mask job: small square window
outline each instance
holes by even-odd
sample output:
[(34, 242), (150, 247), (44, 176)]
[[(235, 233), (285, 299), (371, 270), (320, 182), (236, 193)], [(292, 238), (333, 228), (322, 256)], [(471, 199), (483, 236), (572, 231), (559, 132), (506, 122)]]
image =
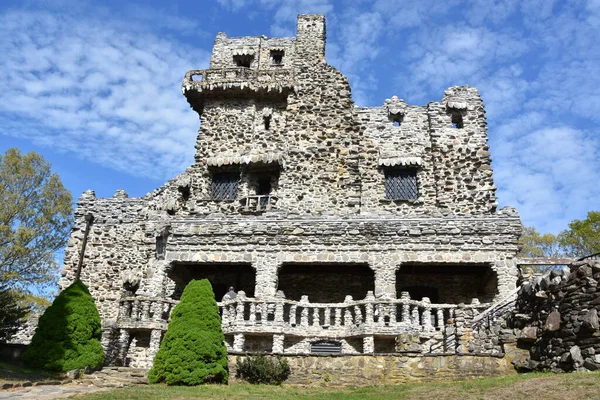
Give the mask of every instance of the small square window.
[(390, 114), (389, 117), (390, 121), (394, 124), (392, 125), (398, 127), (401, 126), (404, 118), (404, 114), (398, 113), (396, 114)]
[(271, 64), (275, 66), (279, 66), (283, 65), (284, 50), (271, 50), (270, 52), (271, 60)]
[(241, 67), (250, 68), (254, 57), (253, 55), (235, 55), (234, 54), (233, 59), (234, 62), (237, 67)]
[(462, 129), (463, 127), (463, 119), (462, 114), (461, 114), (458, 112), (453, 112), (452, 114), (451, 125), (452, 123), (452, 128), (458, 129)]
[(417, 170), (413, 168), (406, 168), (404, 169), (387, 169), (384, 171), (385, 177), (385, 198), (392, 200), (408, 200), (417, 199), (418, 197)]
[(213, 174), (211, 186), (211, 200), (234, 200), (237, 196), (239, 180), (239, 172), (217, 172)]

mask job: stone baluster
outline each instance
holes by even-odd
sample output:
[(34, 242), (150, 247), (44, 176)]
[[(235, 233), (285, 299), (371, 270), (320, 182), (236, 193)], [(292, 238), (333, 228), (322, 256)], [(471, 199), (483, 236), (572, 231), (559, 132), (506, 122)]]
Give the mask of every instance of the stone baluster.
[(413, 305), (412, 307), (411, 305), (411, 323), (414, 325), (420, 325), (419, 311), (419, 307), (417, 305)]
[(405, 292), (401, 292), (401, 300), (403, 300), (402, 307), (402, 322), (409, 323), (410, 323), (410, 306), (407, 302), (411, 299), (410, 298), (409, 292), (403, 291)]
[(119, 351), (118, 351), (120, 362), (121, 360), (122, 365), (126, 365), (126, 359), (129, 346), (130, 332), (126, 329), (121, 329), (119, 333), (118, 344)]
[(437, 311), (437, 326), (438, 330), (443, 331), (444, 327), (445, 327), (444, 314), (444, 309), (442, 308), (438, 308)]
[(163, 302), (159, 300), (156, 301), (152, 301), (150, 307), (150, 311), (151, 317), (154, 322), (163, 322), (162, 315)]
[(363, 339), (363, 353), (366, 354), (373, 354), (375, 350), (374, 345), (374, 336), (365, 336)]
[(352, 313), (350, 308), (346, 308), (344, 312), (344, 324), (345, 326), (349, 326), (353, 324), (354, 322)]
[(284, 352), (284, 340), (285, 336), (282, 334), (274, 334), (273, 336), (272, 353), (277, 354), (283, 354)]
[(296, 326), (297, 322), (296, 319), (297, 307), (294, 303), (290, 308), (289, 323), (292, 326)]
[(320, 311), (318, 307), (314, 307), (312, 310), (312, 326), (321, 326), (320, 319)]
[(236, 315), (236, 319), (235, 317), (236, 322), (242, 322), (244, 319), (244, 300), (240, 298), (241, 299), (236, 299), (236, 307), (235, 311)]
[(136, 298), (133, 302), (131, 316), (135, 321), (139, 321), (140, 319), (140, 303), (139, 299)]
[(280, 325), (284, 323), (284, 304), (280, 299), (275, 305), (275, 313), (274, 320), (276, 324)]
[(359, 305), (355, 305), (354, 308), (355, 321), (354, 321), (357, 326), (360, 325), (362, 325), (363, 320), (362, 316), (363, 314), (361, 309)]
[(373, 304), (369, 302), (365, 304), (365, 325), (368, 326), (372, 326), (374, 323), (373, 308)]
[(256, 321), (256, 303), (254, 302), (250, 302), (249, 309), (249, 320), (251, 323), (255, 323)]
[(324, 316), (323, 327), (326, 328), (330, 326), (331, 318), (331, 309), (328, 307), (327, 306), (324, 310)]
[(302, 327), (306, 327), (308, 326), (308, 322), (309, 310), (307, 306), (302, 306), (301, 315), (301, 320), (300, 324)]
[(342, 308), (338, 308), (340, 307), (336, 308), (335, 309), (334, 326), (340, 326), (342, 321)]
[(424, 327), (425, 331), (431, 331), (433, 327), (432, 325), (431, 316), (431, 303), (429, 298), (427, 297), (423, 297), (422, 302), (423, 304), (424, 302), (424, 309), (422, 313), (422, 326)]
[(226, 325), (228, 322), (230, 318), (230, 314), (229, 307), (228, 305), (223, 303), (220, 307), (221, 313), (221, 319), (222, 325)]
[(397, 322), (397, 304), (392, 302), (392, 303), (389, 304), (390, 309), (389, 316), (389, 325), (391, 326), (395, 326)]
[(143, 300), (145, 301), (141, 301), (141, 321), (148, 321), (150, 317), (150, 301), (148, 300)]
[(244, 348), (245, 338), (243, 333), (235, 333), (234, 336), (233, 347), (233, 351), (238, 352), (243, 352)]
[(376, 313), (378, 317), (377, 324), (380, 326), (384, 326), (385, 322), (385, 317), (384, 313), (385, 311), (384, 307), (382, 303), (378, 303), (377, 306), (377, 313)]
[(125, 318), (130, 316), (129, 313), (130, 309), (129, 304), (130, 306), (130, 302), (127, 300), (122, 299), (120, 302), (119, 313), (119, 318)]
[(302, 306), (301, 315), (301, 320), (300, 324), (303, 328), (308, 326), (308, 318), (309, 314), (308, 305), (309, 303), (308, 296), (304, 295), (301, 296), (300, 305)]

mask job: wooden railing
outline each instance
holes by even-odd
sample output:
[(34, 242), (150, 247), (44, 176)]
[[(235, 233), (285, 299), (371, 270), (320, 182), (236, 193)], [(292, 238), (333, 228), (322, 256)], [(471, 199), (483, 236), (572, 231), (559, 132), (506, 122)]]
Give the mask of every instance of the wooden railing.
[(271, 195), (252, 195), (240, 199), (241, 212), (257, 212), (268, 211), (275, 208), (276, 204), (278, 200), (278, 197)]

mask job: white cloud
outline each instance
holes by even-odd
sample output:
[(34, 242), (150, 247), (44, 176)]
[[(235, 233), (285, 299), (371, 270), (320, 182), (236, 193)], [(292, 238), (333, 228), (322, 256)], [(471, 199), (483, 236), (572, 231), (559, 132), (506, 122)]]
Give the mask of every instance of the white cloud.
[(188, 48), (146, 32), (128, 30), (121, 23), (89, 18), (82, 20), (72, 15), (28, 11), (10, 11), (0, 17), (0, 67), (4, 73), (0, 84), (0, 123), (4, 128), (2, 133), (27, 138), (35, 142), (74, 153), (108, 167), (141, 176), (167, 178), (180, 171), (192, 162), (194, 141), (199, 123), (197, 115), (189, 108), (180, 90), (180, 84), (186, 70), (206, 66), (209, 55), (207, 51)]

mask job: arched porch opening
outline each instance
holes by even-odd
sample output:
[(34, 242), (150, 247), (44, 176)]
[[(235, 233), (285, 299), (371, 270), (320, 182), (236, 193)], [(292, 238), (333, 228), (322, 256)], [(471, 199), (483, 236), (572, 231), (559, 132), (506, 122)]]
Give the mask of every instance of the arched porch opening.
[(364, 299), (368, 291), (374, 291), (374, 272), (367, 264), (347, 263), (284, 263), (278, 272), (278, 289), (283, 291), (287, 299), (300, 300), (302, 295), (307, 295), (310, 302), (315, 303), (342, 303), (347, 295), (351, 295), (355, 300)]
[(167, 276), (172, 279), (176, 284), (178, 289), (183, 290), (191, 280), (208, 279), (212, 285), (216, 300), (220, 301), (230, 286), (234, 287), (236, 292), (243, 290), (249, 298), (254, 296), (256, 277), (254, 268), (248, 263), (204, 263), (182, 262), (174, 262)]

